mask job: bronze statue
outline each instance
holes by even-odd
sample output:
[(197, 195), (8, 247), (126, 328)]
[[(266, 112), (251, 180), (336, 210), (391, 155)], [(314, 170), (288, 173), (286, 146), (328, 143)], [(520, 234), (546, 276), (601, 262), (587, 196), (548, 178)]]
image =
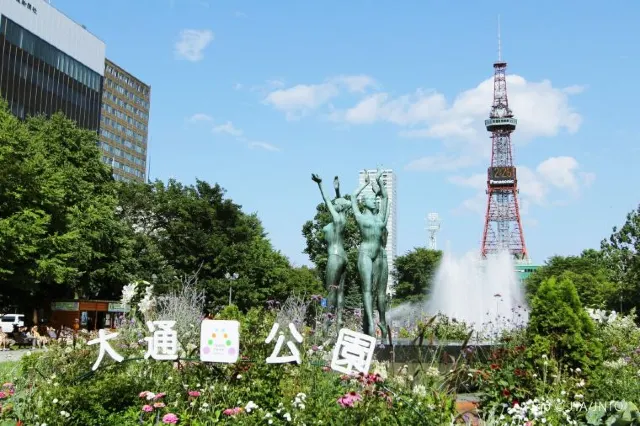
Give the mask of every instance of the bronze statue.
[(323, 190), (321, 178), (316, 174), (312, 174), (312, 180), (317, 183), (326, 206), (330, 213), (333, 221), (323, 228), (325, 240), (328, 247), (328, 255), (325, 276), (325, 283), (328, 294), (327, 306), (335, 314), (338, 330), (342, 325), (342, 313), (344, 305), (344, 289), (347, 264), (347, 254), (344, 248), (344, 232), (347, 220), (347, 214), (351, 206), (348, 200), (340, 196), (339, 181), (337, 175), (334, 179), (334, 185), (336, 196), (332, 203)]
[[(383, 172), (379, 169), (375, 179), (379, 190), (365, 196), (363, 202), (365, 208), (362, 213), (358, 206), (358, 197), (367, 186), (371, 183), (368, 174), (365, 175), (365, 183), (353, 193), (351, 200), (352, 208), (362, 237), (362, 241), (359, 248), (358, 269), (360, 275), (364, 309), (363, 322), (363, 332), (371, 336), (375, 336), (375, 327), (373, 319), (373, 289), (376, 288), (378, 298), (377, 305), (380, 318), (380, 326), (382, 330), (382, 337), (385, 338), (387, 334), (386, 319), (386, 287), (388, 268), (385, 250), (386, 234), (386, 228), (389, 214), (388, 201), (388, 195), (382, 181)], [(376, 204), (376, 193), (380, 194), (381, 201), (379, 210)]]

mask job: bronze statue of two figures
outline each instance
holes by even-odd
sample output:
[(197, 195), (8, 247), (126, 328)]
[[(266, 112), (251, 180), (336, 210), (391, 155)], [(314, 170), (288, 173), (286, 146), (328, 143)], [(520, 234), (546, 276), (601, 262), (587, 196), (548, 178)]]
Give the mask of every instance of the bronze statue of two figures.
[[(352, 210), (360, 232), (362, 240), (359, 247), (357, 267), (360, 275), (363, 301), (363, 332), (371, 336), (376, 336), (373, 309), (373, 291), (377, 296), (377, 308), (379, 315), (379, 325), (383, 339), (387, 336), (386, 313), (386, 290), (388, 278), (388, 263), (385, 249), (387, 236), (387, 223), (389, 215), (388, 196), (382, 180), (382, 171), (378, 170), (374, 183), (370, 181), (369, 174), (365, 173), (365, 183), (354, 192), (349, 201), (340, 195), (338, 176), (334, 178), (335, 198), (332, 202), (324, 191), (321, 178), (317, 174), (312, 174), (312, 180), (317, 183), (326, 206), (332, 216), (332, 222), (325, 226), (324, 233), (328, 248), (328, 259), (325, 274), (325, 284), (328, 291), (328, 307), (334, 313), (339, 329), (342, 324), (342, 313), (344, 305), (344, 286), (348, 260), (344, 245), (344, 234), (348, 211)], [(359, 196), (368, 185), (372, 185), (373, 191), (362, 198), (363, 208), (361, 212), (358, 202)], [(380, 197), (380, 207), (375, 201)]]

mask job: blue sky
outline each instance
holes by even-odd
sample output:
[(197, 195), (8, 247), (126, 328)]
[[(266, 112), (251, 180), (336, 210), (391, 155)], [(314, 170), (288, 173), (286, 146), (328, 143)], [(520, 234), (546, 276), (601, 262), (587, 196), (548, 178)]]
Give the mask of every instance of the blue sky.
[[(460, 254), (480, 247), (485, 202), (484, 187), (490, 140), (481, 126), (490, 108), (492, 65), (497, 56), (497, 7), (495, 2), (365, 1), (299, 1), (111, 0), (103, 3), (56, 0), (52, 4), (107, 42), (107, 56), (152, 86), (150, 141), (151, 177), (193, 183), (196, 178), (220, 183), (246, 211), (258, 212), (275, 247), (297, 264), (308, 263), (301, 234), (302, 223), (313, 215), (320, 196), (309, 175), (317, 172), (328, 182), (339, 174), (345, 191), (355, 190), (359, 170), (381, 164), (396, 170), (398, 177), (398, 254), (427, 243), (424, 218), (429, 211), (439, 212), (443, 220), (439, 243)], [(621, 0), (604, 7), (602, 2), (507, 2), (501, 12), (504, 58), (509, 64), (508, 88), (512, 107), (520, 126), (513, 135), (526, 241), (533, 260), (540, 263), (553, 254), (577, 254), (584, 248), (597, 247), (638, 203), (640, 142), (637, 101), (640, 97), (637, 24), (640, 20), (640, 3)]]

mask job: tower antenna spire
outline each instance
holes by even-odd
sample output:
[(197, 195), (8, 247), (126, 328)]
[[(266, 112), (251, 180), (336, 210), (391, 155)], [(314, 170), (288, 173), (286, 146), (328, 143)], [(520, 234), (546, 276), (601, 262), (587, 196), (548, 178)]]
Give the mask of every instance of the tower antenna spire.
[(501, 28), (500, 15), (498, 15), (498, 62), (501, 62), (502, 60), (501, 49)]

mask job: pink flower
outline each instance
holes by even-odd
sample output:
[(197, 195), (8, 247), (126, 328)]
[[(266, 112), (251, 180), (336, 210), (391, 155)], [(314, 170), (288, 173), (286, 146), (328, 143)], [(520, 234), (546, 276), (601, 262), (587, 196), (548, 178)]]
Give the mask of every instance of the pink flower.
[(153, 399), (156, 400), (163, 398), (165, 395), (166, 397), (166, 393), (162, 392), (157, 394), (156, 394)]
[(163, 408), (167, 406), (163, 403), (161, 402), (157, 402), (153, 404), (153, 407), (156, 408)]
[(144, 391), (140, 393), (139, 396), (141, 398), (145, 398), (149, 393), (149, 391)]
[(7, 393), (0, 391), (0, 400), (7, 398), (8, 394), (7, 396)]
[(201, 393), (198, 391), (189, 391), (188, 394), (190, 397), (194, 397), (195, 398), (201, 396)]
[(179, 419), (178, 419), (177, 415), (176, 415), (172, 413), (167, 413), (169, 414), (164, 415), (162, 419), (163, 423), (168, 424), (174, 424), (178, 423)]
[(153, 407), (150, 405), (145, 405), (142, 407), (142, 411), (146, 412), (149, 413), (147, 412), (151, 412), (153, 411)]
[(234, 408), (229, 408), (224, 410), (223, 413), (225, 415), (229, 416), (233, 416), (238, 414), (242, 412), (244, 410), (240, 407), (236, 407)]
[(4, 388), (13, 388), (14, 386), (14, 384), (9, 382), (2, 384), (3, 389)]
[(355, 392), (351, 392), (346, 394), (339, 398), (338, 397), (337, 403), (343, 407), (343, 408), (352, 407), (354, 406), (355, 402), (360, 401), (362, 400), (362, 396)]

